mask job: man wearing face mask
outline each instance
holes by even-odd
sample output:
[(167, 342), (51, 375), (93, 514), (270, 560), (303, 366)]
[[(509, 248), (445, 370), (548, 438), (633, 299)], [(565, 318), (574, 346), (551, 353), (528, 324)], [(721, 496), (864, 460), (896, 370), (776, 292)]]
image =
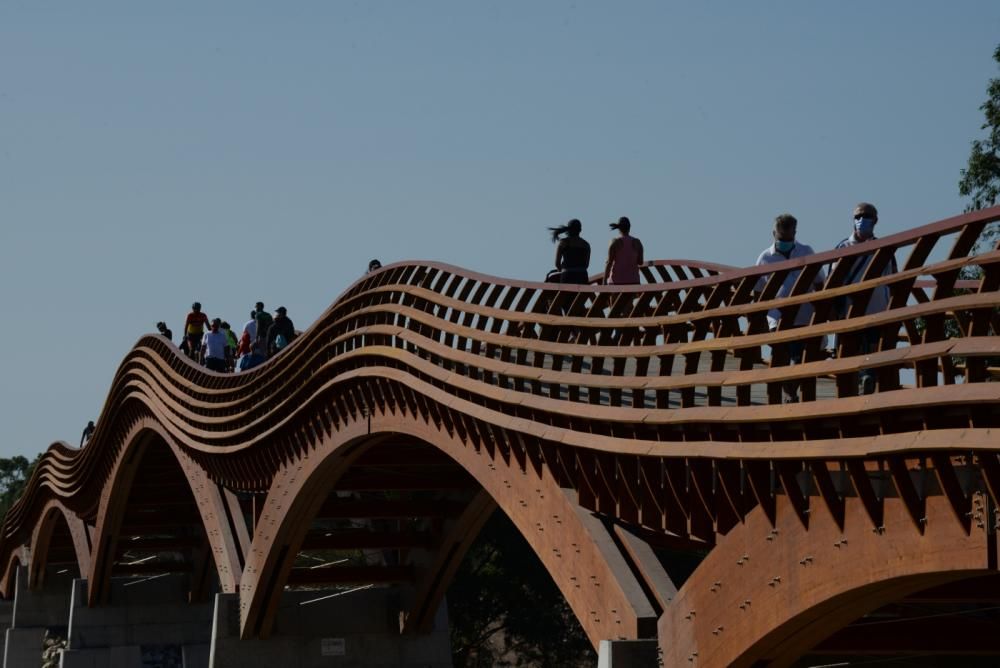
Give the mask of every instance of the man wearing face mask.
[[(853, 210), (854, 230), (850, 236), (837, 244), (836, 248), (840, 249), (867, 242), (875, 239), (874, 228), (878, 221), (878, 211), (872, 203), (860, 202)], [(889, 307), (890, 291), (888, 286), (880, 286), (873, 290), (864, 315), (869, 315), (885, 311)], [(860, 282), (875, 254), (868, 254), (857, 257), (845, 279), (844, 285)], [(869, 354), (878, 350), (880, 338), (879, 327), (871, 327), (860, 332), (860, 354)], [(876, 372), (871, 369), (864, 369), (859, 372), (859, 394), (874, 394), (876, 383)], [(898, 272), (895, 257), (891, 257), (881, 275), (885, 276)]]
[[(775, 220), (773, 231), (774, 242), (760, 254), (756, 262), (756, 266), (782, 262), (814, 254), (810, 246), (796, 241), (797, 219), (788, 213), (777, 216)], [(790, 364), (801, 363), (804, 346), (801, 341), (794, 341), (786, 344), (779, 344), (772, 347), (773, 364), (782, 364), (787, 359)], [(800, 273), (798, 269), (786, 275), (774, 299), (789, 297)], [(814, 308), (809, 304), (802, 304), (798, 309), (791, 327), (783, 328), (801, 327), (809, 324)], [(798, 401), (798, 381), (786, 381), (782, 386), (784, 403), (793, 403)], [(781, 313), (780, 309), (774, 308), (768, 311), (767, 318), (770, 331), (778, 330)], [(771, 274), (766, 274), (761, 276), (754, 288), (756, 294), (762, 293)], [(813, 282), (813, 289), (821, 288), (826, 277), (821, 268)]]

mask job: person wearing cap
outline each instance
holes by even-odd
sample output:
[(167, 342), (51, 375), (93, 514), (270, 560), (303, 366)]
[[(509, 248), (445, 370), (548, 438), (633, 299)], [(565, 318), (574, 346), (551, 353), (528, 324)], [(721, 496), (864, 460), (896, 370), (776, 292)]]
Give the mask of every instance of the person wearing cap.
[(629, 218), (623, 216), (619, 218), (617, 222), (609, 224), (610, 229), (619, 231), (619, 236), (610, 241), (604, 274), (605, 284), (612, 285), (619, 285), (640, 284), (639, 268), (644, 262), (642, 242), (637, 238), (630, 236), (630, 230), (631, 226)]
[(210, 330), (205, 333), (202, 343), (202, 347), (204, 358), (203, 362), (205, 367), (213, 371), (223, 373), (227, 371), (232, 353), (229, 343), (229, 339), (226, 333), (221, 327), (222, 321), (218, 318), (214, 318), (211, 323)]
[(377, 259), (372, 259), (369, 263), (367, 273), (372, 273), (382, 268), (381, 262)]
[(172, 341), (172, 331), (166, 326), (165, 322), (159, 321), (161, 322), (156, 323), (156, 327), (159, 334)]
[[(776, 217), (772, 231), (773, 243), (762, 251), (754, 265), (759, 266), (781, 262), (814, 254), (812, 247), (796, 241), (797, 219), (788, 212)], [(793, 341), (786, 344), (777, 344), (772, 347), (772, 356), (777, 363), (782, 364), (787, 360), (790, 364), (801, 363), (804, 346), (802, 341)], [(786, 275), (773, 299), (780, 299), (790, 296), (801, 270), (794, 270)], [(813, 307), (807, 303), (800, 306), (790, 327), (786, 325), (785, 329), (808, 325), (812, 317)], [(783, 403), (798, 403), (798, 381), (788, 381), (782, 384)], [(773, 308), (767, 312), (768, 329), (772, 332), (777, 331), (781, 315), (781, 309)], [(764, 274), (758, 280), (753, 291), (757, 295), (763, 293), (771, 274)], [(812, 289), (822, 288), (826, 276), (821, 268), (811, 285)]]
[(187, 343), (188, 355), (193, 358), (197, 358), (199, 354), (205, 327), (208, 323), (208, 317), (201, 309), (201, 304), (198, 302), (193, 302), (191, 311), (186, 318), (184, 328), (184, 336)]
[[(878, 220), (878, 211), (872, 203), (861, 202), (853, 209), (853, 230), (851, 235), (837, 244), (835, 249), (841, 249), (875, 240), (874, 230)], [(889, 286), (880, 286), (872, 290), (864, 315), (869, 315), (882, 312), (888, 309), (890, 298)], [(854, 262), (844, 280), (844, 286), (862, 281), (875, 254), (870, 253), (848, 260)], [(878, 327), (872, 327), (860, 331), (859, 354), (869, 354), (877, 351), (880, 343), (880, 332)], [(859, 374), (859, 394), (873, 394), (876, 386), (876, 372), (872, 369), (862, 369)], [(890, 275), (898, 271), (895, 257), (891, 256), (880, 276)], [(849, 300), (838, 308), (846, 316)]]
[(283, 306), (276, 308), (276, 313), (273, 321), (267, 331), (267, 350), (269, 356), (273, 355), (292, 342), (295, 337), (295, 331), (293, 323), (287, 316), (287, 309)]

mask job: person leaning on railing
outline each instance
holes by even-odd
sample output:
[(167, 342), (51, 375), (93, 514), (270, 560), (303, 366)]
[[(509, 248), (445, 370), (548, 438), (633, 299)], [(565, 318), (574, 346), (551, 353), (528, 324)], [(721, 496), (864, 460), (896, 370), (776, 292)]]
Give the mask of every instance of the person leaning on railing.
[[(878, 211), (872, 203), (862, 202), (855, 206), (853, 213), (854, 227), (851, 235), (837, 244), (836, 249), (846, 248), (876, 239), (874, 228), (878, 221)], [(890, 294), (888, 286), (874, 287), (864, 315), (870, 315), (888, 310)], [(859, 332), (859, 354), (870, 354), (879, 350), (880, 332), (879, 327), (869, 327)], [(853, 264), (842, 285), (849, 285), (862, 280), (875, 254), (870, 253), (854, 258)], [(859, 373), (858, 393), (862, 395), (875, 393), (877, 372), (873, 369), (862, 369)], [(893, 255), (880, 276), (890, 275), (899, 271)], [(846, 316), (850, 300), (844, 300), (837, 309), (840, 316)]]
[[(785, 213), (776, 217), (772, 233), (774, 242), (762, 251), (756, 262), (756, 266), (777, 263), (814, 254), (812, 247), (796, 241), (797, 219), (790, 214)], [(801, 362), (805, 344), (800, 339), (786, 343), (772, 345), (772, 360), (779, 364), (787, 360), (793, 365)], [(780, 299), (790, 295), (799, 276), (801, 270), (795, 270), (786, 275), (774, 299)], [(785, 403), (799, 402), (799, 382), (793, 380), (782, 383), (783, 399)], [(813, 311), (813, 305), (806, 303), (799, 306), (792, 327), (801, 327), (809, 324)], [(767, 316), (769, 329), (772, 333), (777, 330), (781, 316), (781, 309), (773, 308), (768, 311)], [(770, 274), (765, 274), (759, 278), (754, 290), (758, 295), (763, 292)], [(820, 269), (813, 281), (813, 289), (821, 289), (825, 279), (824, 271)]]

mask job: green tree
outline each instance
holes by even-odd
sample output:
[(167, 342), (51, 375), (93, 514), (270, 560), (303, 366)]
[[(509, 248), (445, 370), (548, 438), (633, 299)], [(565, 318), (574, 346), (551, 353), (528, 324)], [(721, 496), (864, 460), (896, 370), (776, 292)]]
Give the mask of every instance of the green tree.
[[(988, 98), (980, 107), (986, 117), (981, 129), (987, 131), (987, 138), (974, 140), (967, 167), (961, 171), (959, 189), (962, 197), (972, 197), (967, 210), (977, 210), (994, 205), (1000, 195), (1000, 78), (994, 78), (989, 81), (987, 89)], [(994, 60), (1000, 65), (1000, 44), (993, 53)]]
[(17, 456), (10, 458), (0, 458), (0, 518), (4, 517), (9, 509), (20, 495), (32, 471), (40, 456), (33, 461), (21, 456)]
[(554, 667), (594, 666), (597, 660), (591, 645), (561, 593), (538, 558), (513, 524), (502, 511), (496, 511), (464, 559), (447, 593), (454, 665), (458, 667), (527, 666)]

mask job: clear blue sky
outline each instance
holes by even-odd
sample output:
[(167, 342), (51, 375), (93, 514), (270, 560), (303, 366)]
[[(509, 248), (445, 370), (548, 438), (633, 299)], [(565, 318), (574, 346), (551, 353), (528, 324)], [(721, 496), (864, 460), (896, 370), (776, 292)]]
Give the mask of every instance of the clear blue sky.
[(0, 456), (32, 455), (59, 438), (75, 444), (86, 421), (97, 417), (117, 366), (138, 337), (164, 318), (177, 335), (191, 300), (240, 327), (258, 298), (272, 308), (284, 304), (299, 329), (307, 327), (373, 258), (442, 260), (500, 276), (541, 279), (554, 255), (544, 228), (579, 216), (598, 256), (610, 237), (606, 223), (628, 214), (650, 257), (694, 258), (748, 265), (768, 243), (772, 217), (787, 210), (800, 218), (799, 239), (825, 250), (848, 234), (853, 203), (864, 198), (878, 204), (883, 235), (961, 212), (956, 182), (980, 127), (987, 79), (1000, 74), (990, 56), (1000, 39), (1000, 2), (978, 2), (446, 2), (145, 3), (25, 2), (0, 4), (0, 296), (6, 320), (0, 340)]

